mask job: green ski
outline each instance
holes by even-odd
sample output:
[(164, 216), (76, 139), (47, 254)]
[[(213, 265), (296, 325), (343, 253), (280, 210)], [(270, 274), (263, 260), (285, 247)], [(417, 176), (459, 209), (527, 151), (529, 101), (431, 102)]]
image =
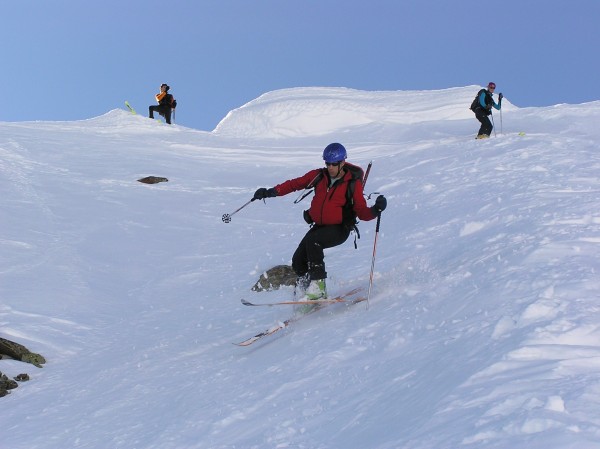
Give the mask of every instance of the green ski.
[(126, 106), (132, 114), (137, 114), (136, 112), (129, 103), (128, 101), (125, 101), (125, 104)]

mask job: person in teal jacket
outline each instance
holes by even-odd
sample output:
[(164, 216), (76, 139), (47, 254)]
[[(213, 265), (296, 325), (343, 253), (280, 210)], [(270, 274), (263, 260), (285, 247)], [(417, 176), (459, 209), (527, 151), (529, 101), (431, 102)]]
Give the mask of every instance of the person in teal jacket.
[(481, 89), (477, 95), (471, 106), (471, 108), (475, 114), (477, 119), (481, 124), (478, 134), (476, 138), (481, 139), (487, 138), (490, 136), (493, 126), (489, 118), (492, 113), (492, 107), (497, 110), (501, 110), (501, 105), (503, 94), (499, 94), (499, 100), (497, 104), (492, 97), (496, 87), (495, 82), (490, 82), (487, 87), (487, 89)]

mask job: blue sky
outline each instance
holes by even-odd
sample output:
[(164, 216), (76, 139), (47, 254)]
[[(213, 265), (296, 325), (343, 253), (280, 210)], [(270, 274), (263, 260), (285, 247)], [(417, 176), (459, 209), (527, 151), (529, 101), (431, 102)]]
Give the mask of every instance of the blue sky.
[(160, 83), (169, 83), (179, 104), (174, 121), (182, 125), (209, 131), (230, 111), (266, 92), (287, 87), (325, 86), (346, 87), (367, 90), (427, 90), (487, 83), (492, 79), (511, 102), (520, 107), (586, 102), (600, 99), (595, 87), (600, 69), (598, 56), (600, 4), (599, 0), (575, 0), (568, 2), (510, 0), (501, 2), (432, 0), (170, 0), (106, 0), (98, 3), (75, 0), (21, 0), (3, 4), (3, 25), (0, 30), (3, 46), (1, 78), (5, 87), (0, 121), (88, 119), (121, 107), (126, 99), (141, 113), (146, 114)]

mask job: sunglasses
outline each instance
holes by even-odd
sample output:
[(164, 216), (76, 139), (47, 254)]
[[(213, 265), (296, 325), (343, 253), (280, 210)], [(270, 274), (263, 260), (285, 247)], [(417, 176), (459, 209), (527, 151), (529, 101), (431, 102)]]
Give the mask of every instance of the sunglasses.
[(326, 166), (330, 166), (337, 167), (343, 162), (341, 161), (337, 162), (325, 162)]

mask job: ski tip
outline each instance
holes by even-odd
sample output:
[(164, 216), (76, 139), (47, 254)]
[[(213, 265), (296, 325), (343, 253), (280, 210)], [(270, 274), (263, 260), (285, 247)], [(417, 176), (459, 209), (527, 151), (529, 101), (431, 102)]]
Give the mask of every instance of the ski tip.
[(242, 298), (241, 301), (242, 304), (248, 306), (254, 305), (252, 303)]

